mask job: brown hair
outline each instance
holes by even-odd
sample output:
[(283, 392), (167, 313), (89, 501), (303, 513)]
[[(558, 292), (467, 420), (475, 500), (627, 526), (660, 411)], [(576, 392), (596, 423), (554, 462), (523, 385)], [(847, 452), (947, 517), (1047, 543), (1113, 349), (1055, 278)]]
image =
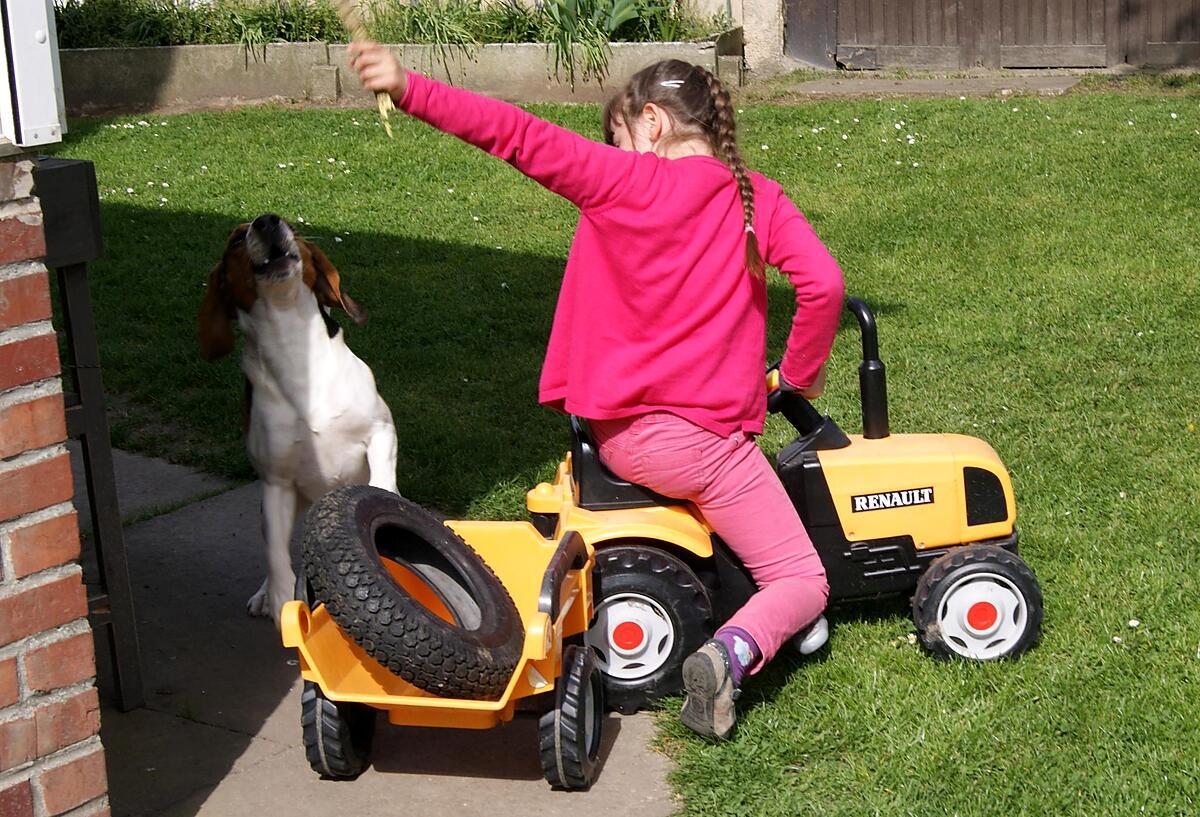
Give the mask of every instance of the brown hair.
[(736, 181), (743, 206), (746, 235), (746, 266), (753, 276), (763, 277), (764, 265), (754, 231), (754, 194), (749, 172), (737, 146), (733, 106), (719, 79), (702, 67), (679, 60), (667, 60), (653, 64), (635, 74), (624, 89), (611, 98), (603, 113), (603, 126), (606, 143), (614, 144), (615, 124), (618, 120), (626, 125), (636, 119), (648, 103), (658, 105), (672, 117), (676, 134), (680, 137), (699, 135), (707, 139), (715, 155), (728, 165)]

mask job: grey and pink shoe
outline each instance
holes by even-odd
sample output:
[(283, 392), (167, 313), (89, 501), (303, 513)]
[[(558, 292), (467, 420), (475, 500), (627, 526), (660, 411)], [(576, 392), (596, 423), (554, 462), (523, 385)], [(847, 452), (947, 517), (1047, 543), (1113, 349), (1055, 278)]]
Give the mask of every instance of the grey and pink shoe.
[(682, 723), (696, 733), (717, 740), (725, 740), (729, 738), (736, 724), (735, 701), (741, 692), (735, 684), (729, 655), (725, 645), (719, 640), (713, 639), (708, 641), (684, 661), (682, 672), (684, 685), (687, 696), (682, 708), (680, 716)]

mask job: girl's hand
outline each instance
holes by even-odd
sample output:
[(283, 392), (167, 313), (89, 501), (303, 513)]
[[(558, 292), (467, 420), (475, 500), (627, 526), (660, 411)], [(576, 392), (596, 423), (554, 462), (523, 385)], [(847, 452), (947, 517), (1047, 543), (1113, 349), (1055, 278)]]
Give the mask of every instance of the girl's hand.
[(797, 393), (806, 399), (811, 400), (818, 398), (823, 393), (826, 382), (826, 371), (825, 364), (822, 364), (812, 384), (804, 388), (798, 388), (792, 385), (785, 380), (780, 369), (772, 370), (777, 376), (778, 388), (785, 392), (792, 392)]
[(389, 49), (373, 41), (357, 41), (349, 43), (349, 66), (356, 71), (363, 86), (373, 92), (384, 91), (397, 101), (403, 96), (407, 86), (407, 70), (400, 65)]
[(799, 394), (806, 399), (811, 400), (818, 398), (823, 394), (826, 382), (826, 367), (823, 363), (818, 371), (814, 381), (808, 386), (798, 390)]

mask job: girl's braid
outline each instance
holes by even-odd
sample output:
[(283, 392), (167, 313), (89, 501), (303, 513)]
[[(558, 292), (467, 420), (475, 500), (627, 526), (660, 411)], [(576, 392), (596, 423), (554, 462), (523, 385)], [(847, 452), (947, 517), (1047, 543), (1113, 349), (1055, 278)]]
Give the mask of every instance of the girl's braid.
[(715, 129), (711, 135), (714, 148), (732, 171), (736, 181), (743, 206), (746, 237), (746, 265), (751, 274), (760, 278), (764, 276), (764, 263), (760, 254), (754, 228), (755, 205), (753, 187), (748, 170), (737, 146), (736, 129), (731, 100), (716, 76), (707, 70), (701, 69), (706, 80), (715, 115)]

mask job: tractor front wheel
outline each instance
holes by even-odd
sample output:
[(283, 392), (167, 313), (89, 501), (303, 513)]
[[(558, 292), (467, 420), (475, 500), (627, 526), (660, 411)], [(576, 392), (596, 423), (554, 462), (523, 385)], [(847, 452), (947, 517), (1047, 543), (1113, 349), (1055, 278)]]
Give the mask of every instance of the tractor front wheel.
[(957, 549), (937, 559), (921, 577), (913, 598), (913, 617), (922, 645), (938, 657), (988, 661), (1017, 657), (1038, 642), (1043, 615), (1042, 594), (1035, 575), (1018, 556), (1002, 548), (990, 545), (970, 545)]

